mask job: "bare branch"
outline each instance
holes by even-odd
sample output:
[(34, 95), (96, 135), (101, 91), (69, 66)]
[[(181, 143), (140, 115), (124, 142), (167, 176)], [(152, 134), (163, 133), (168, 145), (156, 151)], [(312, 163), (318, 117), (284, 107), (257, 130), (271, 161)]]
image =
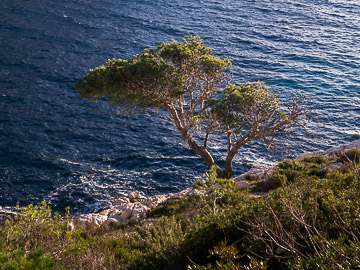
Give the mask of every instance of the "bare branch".
[(145, 114), (134, 114), (135, 117), (143, 117), (158, 118), (174, 123), (175, 122), (174, 119), (169, 118), (164, 116), (159, 115)]

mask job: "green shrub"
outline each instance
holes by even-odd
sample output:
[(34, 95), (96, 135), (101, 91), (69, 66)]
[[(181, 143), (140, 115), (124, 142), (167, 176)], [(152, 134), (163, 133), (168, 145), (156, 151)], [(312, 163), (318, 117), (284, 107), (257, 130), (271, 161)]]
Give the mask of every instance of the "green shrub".
[(215, 256), (218, 258), (213, 265), (209, 264), (206, 266), (202, 266), (193, 264), (193, 265), (188, 267), (188, 269), (205, 270), (263, 270), (267, 270), (267, 262), (259, 260), (252, 256), (247, 255), (246, 262), (245, 264), (243, 259), (244, 256), (239, 254), (239, 250), (233, 245), (227, 245), (227, 240), (221, 242), (211, 250), (209, 250), (210, 256)]
[(20, 213), (13, 218), (8, 219), (3, 226), (0, 227), (0, 235), (5, 236), (0, 243), (1, 249), (1, 255), (0, 259), (4, 269), (48, 269), (52, 268), (75, 269), (89, 269), (89, 267), (93, 267), (103, 266), (103, 262), (100, 254), (95, 254), (90, 248), (81, 235), (85, 232), (82, 228), (72, 231), (67, 231), (68, 215), (64, 219), (56, 213), (52, 214), (49, 206), (44, 202), (39, 206), (30, 205), (21, 209)]
[(52, 269), (54, 265), (52, 258), (44, 255), (41, 249), (40, 249), (29, 252), (29, 254), (25, 254), (25, 252), (19, 250), (11, 252), (2, 251), (0, 254), (0, 270), (15, 270), (19, 269), (28, 270), (39, 270)]
[[(350, 255), (345, 254), (353, 254), (358, 261), (357, 248), (360, 244), (359, 240), (360, 234), (360, 221), (358, 217), (360, 212), (359, 176), (352, 173), (344, 174), (334, 169), (324, 179), (314, 176), (299, 177), (297, 181), (271, 192), (267, 196), (262, 198), (250, 209), (246, 217), (238, 219), (238, 228), (249, 236), (247, 240), (242, 242), (242, 246), (246, 252), (266, 258), (280, 260), (275, 266), (269, 262), (270, 269), (276, 269), (282, 264), (290, 260), (299, 269), (306, 264), (310, 270), (316, 265), (322, 269), (327, 269), (328, 265), (355, 265), (349, 262)], [(339, 253), (345, 255), (339, 257)], [(351, 267), (346, 269), (356, 269)]]
[(287, 265), (288, 265), (290, 269), (299, 269), (303, 270), (322, 269), (360, 269), (360, 244), (352, 242), (350, 244), (342, 239), (337, 240), (332, 240), (327, 248), (321, 251), (320, 255), (314, 255), (307, 258), (297, 257), (293, 259), (288, 261)]
[(191, 195), (189, 196), (184, 198), (176, 199), (178, 198), (170, 199), (161, 204), (150, 212), (149, 214), (149, 218), (156, 218), (164, 216), (170, 217), (173, 216), (186, 216), (186, 215), (190, 216), (199, 209), (202, 208), (203, 203), (200, 195)]
[(343, 163), (350, 162), (357, 164), (360, 164), (360, 149), (356, 148), (355, 148), (348, 150), (344, 152), (339, 153), (338, 156), (338, 160)]
[[(177, 266), (183, 266), (185, 262), (177, 261), (180, 255), (179, 252), (179, 246), (182, 242), (184, 238), (184, 234), (181, 222), (176, 220), (174, 217), (161, 217), (146, 227), (137, 227), (136, 231), (133, 233), (131, 238), (133, 242), (131, 247), (126, 249), (121, 250), (120, 256), (128, 260), (122, 260), (121, 269), (183, 269)], [(130, 257), (128, 253), (137, 253), (137, 256)], [(174, 265), (174, 268), (169, 266)]]
[(303, 177), (308, 176), (313, 176), (324, 177), (327, 172), (323, 169), (332, 163), (336, 162), (336, 158), (331, 156), (330, 157), (320, 156), (308, 156), (301, 160), (285, 160), (279, 163), (276, 169), (272, 171), (265, 184), (268, 186), (268, 190), (277, 188), (293, 182), (298, 180)]
[(0, 226), (0, 269), (175, 269), (216, 269), (220, 270), (231, 269), (358, 269), (360, 264), (360, 191), (359, 166), (349, 161), (344, 162), (352, 166), (351, 170), (330, 170), (326, 173), (320, 173), (321, 169), (334, 162), (334, 157), (317, 157), (313, 156), (300, 160), (281, 162), (278, 167), (272, 174), (270, 179), (277, 188), (262, 196), (254, 196), (248, 190), (239, 191), (235, 189), (235, 181), (226, 179), (218, 179), (214, 170), (207, 174), (208, 181), (199, 183), (209, 191), (205, 197), (195, 195), (180, 199), (169, 200), (152, 211), (147, 221), (116, 226), (105, 225), (98, 228), (93, 226), (81, 227), (71, 231), (67, 230), (67, 223), (71, 218), (51, 213), (50, 208), (44, 203), (39, 206), (30, 205), (22, 209), (19, 215)]
[(328, 158), (322, 155), (314, 155), (310, 156), (304, 157), (302, 161), (306, 163), (310, 163), (322, 165), (326, 164), (328, 162)]

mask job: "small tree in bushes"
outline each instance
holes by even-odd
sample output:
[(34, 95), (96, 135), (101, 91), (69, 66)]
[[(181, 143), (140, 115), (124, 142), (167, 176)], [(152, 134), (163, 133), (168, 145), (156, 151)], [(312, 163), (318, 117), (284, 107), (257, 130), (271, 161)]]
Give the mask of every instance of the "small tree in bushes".
[[(235, 155), (242, 146), (250, 142), (262, 139), (269, 143), (273, 137), (285, 132), (289, 132), (305, 123), (306, 113), (303, 98), (292, 98), (288, 104), (281, 104), (280, 95), (277, 91), (271, 89), (261, 82), (243, 84), (237, 85), (229, 84), (229, 76), (228, 69), (231, 65), (231, 61), (214, 56), (212, 50), (203, 44), (202, 40), (197, 36), (188, 36), (181, 42), (162, 43), (155, 49), (146, 49), (144, 53), (136, 55), (130, 60), (115, 59), (106, 61), (106, 65), (93, 69), (81, 80), (76, 83), (75, 88), (81, 93), (82, 97), (94, 101), (107, 97), (110, 105), (119, 106), (125, 115), (139, 115), (159, 118), (168, 122), (176, 127), (180, 134), (183, 141), (204, 160), (208, 167), (216, 166), (219, 177), (230, 178), (234, 172), (232, 162)], [(208, 147), (208, 142), (213, 134), (222, 135), (227, 145), (227, 151), (224, 168), (220, 168), (213, 159)]]

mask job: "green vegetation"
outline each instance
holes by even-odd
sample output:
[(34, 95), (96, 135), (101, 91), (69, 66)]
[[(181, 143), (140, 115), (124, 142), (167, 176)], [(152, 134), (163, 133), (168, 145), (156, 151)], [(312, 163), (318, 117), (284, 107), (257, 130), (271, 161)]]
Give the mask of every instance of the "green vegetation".
[[(193, 185), (210, 190), (207, 196), (194, 195), (181, 199), (169, 200), (153, 210), (145, 221), (134, 224), (109, 224), (98, 227), (92, 224), (72, 230), (67, 229), (69, 216), (61, 217), (56, 214), (52, 215), (47, 205), (25, 207), (18, 216), (5, 222), (0, 228), (0, 269), (192, 269), (205, 270), (216, 269), (220, 270), (251, 269), (360, 269), (360, 167), (359, 162), (360, 150), (354, 149), (337, 156), (326, 157), (318, 156), (308, 157), (302, 160), (288, 160), (281, 162), (268, 178), (263, 181), (254, 178), (253, 190), (268, 187), (268, 194), (261, 196), (252, 194), (252, 190), (236, 190), (234, 180), (217, 178), (215, 168), (207, 174), (209, 180), (205, 182), (198, 181)], [(330, 165), (336, 163), (340, 166), (332, 170)]]
[[(231, 75), (227, 72), (232, 62), (228, 59), (222, 59), (214, 55), (211, 49), (203, 44), (202, 40), (197, 36), (188, 36), (181, 42), (162, 43), (155, 49), (146, 49), (144, 53), (136, 55), (130, 60), (115, 59), (106, 61), (106, 65), (93, 69), (81, 80), (76, 83), (75, 88), (80, 92), (82, 97), (95, 102), (106, 97), (109, 104), (118, 107), (123, 115), (132, 115), (152, 117), (157, 117), (175, 127), (179, 132), (179, 139), (184, 142), (196, 153), (201, 157), (209, 168), (216, 167), (218, 176), (224, 178), (230, 178), (234, 172), (232, 164), (232, 160), (242, 146), (252, 141), (263, 140), (270, 145), (275, 136), (304, 126), (307, 120), (308, 113), (304, 106), (306, 101), (301, 97), (291, 98), (287, 104), (280, 102), (281, 97), (279, 92), (271, 89), (261, 82), (243, 84), (237, 85), (229, 84)], [(224, 168), (220, 168), (215, 162), (208, 147), (208, 143), (213, 136), (221, 137), (227, 146), (227, 154), (225, 158)]]

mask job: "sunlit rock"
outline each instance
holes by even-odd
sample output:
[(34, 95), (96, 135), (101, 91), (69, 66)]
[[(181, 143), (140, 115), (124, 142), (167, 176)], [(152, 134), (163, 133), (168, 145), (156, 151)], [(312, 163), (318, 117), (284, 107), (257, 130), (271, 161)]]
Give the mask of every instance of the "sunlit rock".
[(146, 216), (150, 208), (143, 204), (139, 202), (135, 202), (137, 203), (134, 203), (134, 207), (133, 207), (130, 219), (133, 221), (140, 221), (142, 219), (146, 218)]
[(247, 181), (243, 180), (242, 181), (238, 181), (235, 186), (236, 189), (241, 190), (245, 189), (250, 188), (250, 185)]
[(118, 214), (114, 214), (116, 215), (112, 215), (108, 217), (108, 222), (109, 220), (109, 219), (113, 219), (115, 221), (119, 221), (123, 218), (120, 217), (122, 216)]
[(155, 195), (153, 196), (148, 198), (143, 201), (142, 203), (148, 207), (148, 208), (152, 209), (156, 207), (161, 203), (165, 202), (169, 197), (168, 195)]
[(140, 194), (135, 192), (132, 192), (128, 194), (127, 197), (130, 201), (131, 202), (137, 202), (141, 200), (141, 196)]

